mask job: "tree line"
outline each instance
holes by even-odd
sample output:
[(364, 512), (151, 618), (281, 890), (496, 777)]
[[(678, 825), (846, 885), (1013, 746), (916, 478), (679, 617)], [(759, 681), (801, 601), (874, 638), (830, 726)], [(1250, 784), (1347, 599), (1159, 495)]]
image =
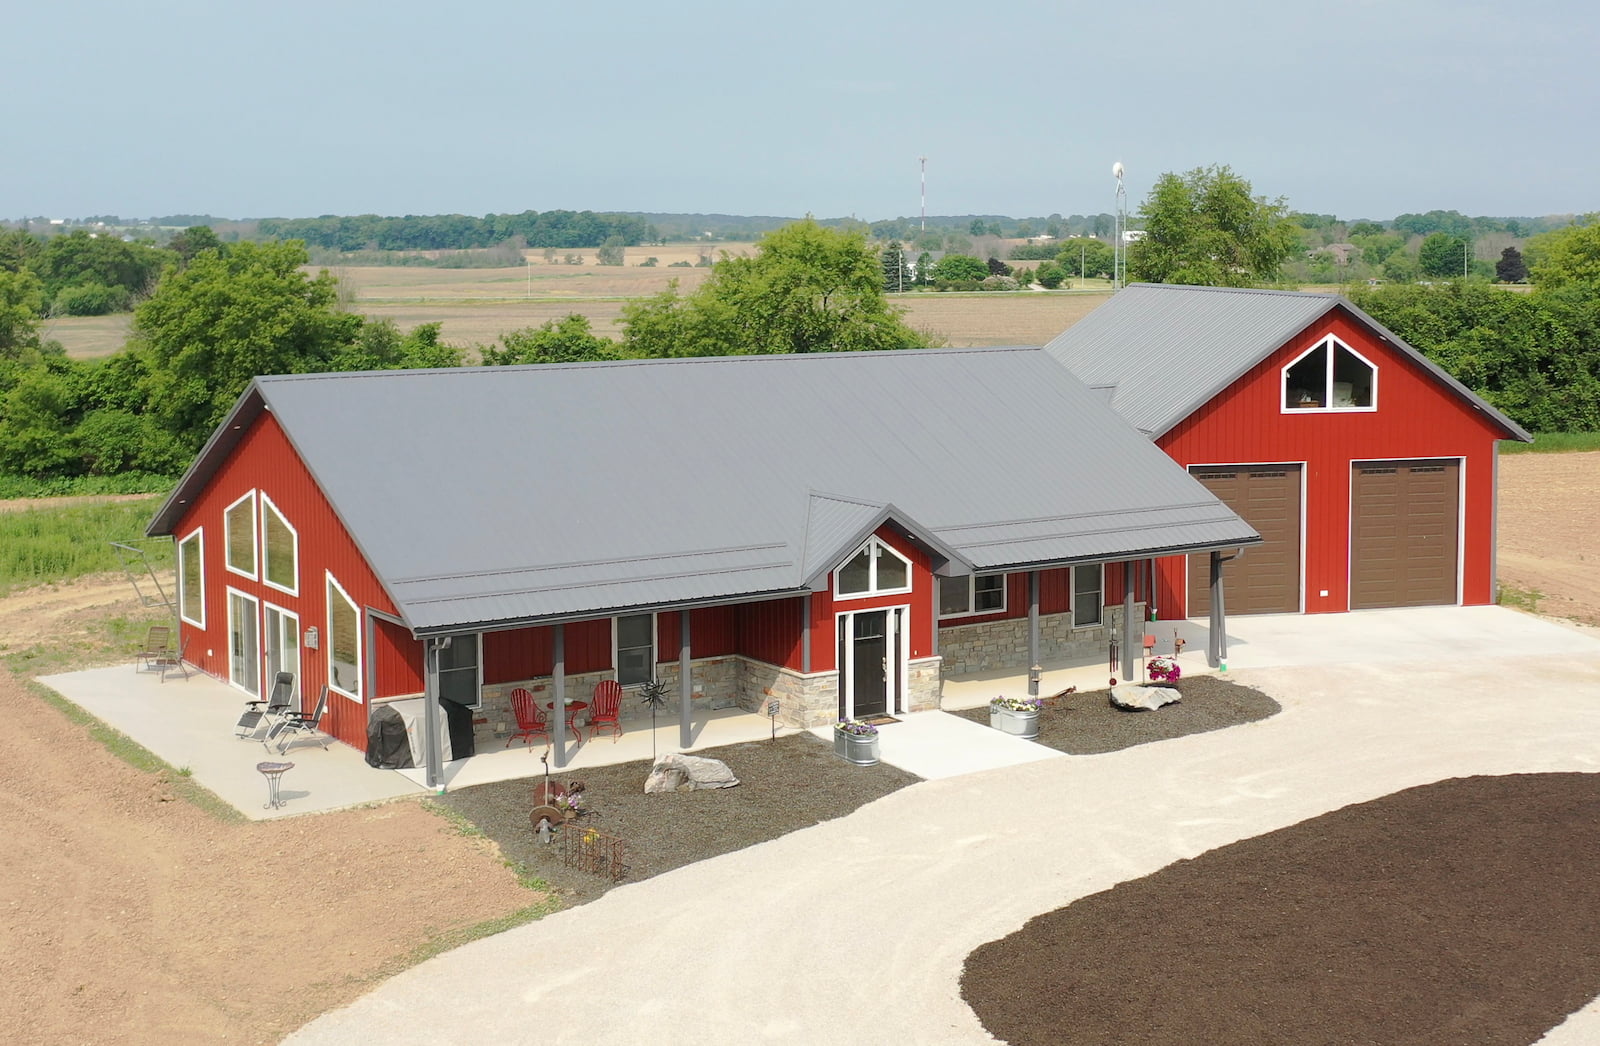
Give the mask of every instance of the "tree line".
[[(75, 360), (41, 337), (38, 280), (29, 273), (0, 269), (0, 472), (47, 483), (113, 476), (157, 490), (183, 469), (256, 375), (461, 366), (470, 350), (441, 343), (437, 322), (402, 332), (389, 320), (373, 321), (340, 308), (336, 278), (303, 270), (309, 256), (303, 243), (291, 242), (212, 244), (184, 259), (175, 252), (150, 295), (135, 310), (132, 337), (123, 351), (102, 360)], [(908, 327), (883, 294), (878, 256), (860, 233), (842, 233), (802, 221), (765, 237), (754, 257), (724, 257), (697, 291), (682, 295), (675, 284), (661, 294), (625, 306), (621, 340), (600, 337), (578, 315), (502, 336), (498, 343), (476, 348), (482, 365), (736, 354), (897, 349), (928, 345), (930, 338)]]
[(490, 247), (513, 239), (533, 248), (595, 248), (614, 238), (626, 247), (657, 240), (658, 232), (647, 220), (634, 215), (561, 210), (540, 212), (529, 210), (516, 214), (490, 214), (480, 218), (461, 214), (393, 217), (366, 215), (287, 219), (277, 218), (262, 219), (256, 224), (260, 237), (283, 240), (299, 240), (309, 245), (342, 251), (373, 250), (458, 250)]

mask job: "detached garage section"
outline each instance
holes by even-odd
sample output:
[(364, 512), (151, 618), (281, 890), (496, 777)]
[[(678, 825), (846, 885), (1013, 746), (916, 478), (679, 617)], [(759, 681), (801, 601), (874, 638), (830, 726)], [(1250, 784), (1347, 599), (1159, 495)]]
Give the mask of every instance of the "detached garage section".
[[(1337, 295), (1135, 284), (1046, 346), (1051, 353), (1261, 534), (1264, 542), (1225, 563), (1225, 610), (1230, 614), (1326, 612), (1387, 607), (1492, 603), (1494, 596), (1494, 535), (1497, 440), (1531, 440), (1529, 434), (1351, 303)], [(1157, 560), (1153, 601), (1163, 620), (1199, 616), (1209, 612), (1209, 556)]]

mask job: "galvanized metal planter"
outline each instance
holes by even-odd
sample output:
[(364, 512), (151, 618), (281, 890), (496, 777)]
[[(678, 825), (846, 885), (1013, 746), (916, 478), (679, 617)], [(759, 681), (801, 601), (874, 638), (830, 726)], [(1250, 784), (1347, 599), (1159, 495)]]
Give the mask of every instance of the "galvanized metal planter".
[(990, 726), (1003, 732), (1028, 739), (1036, 739), (1039, 731), (1039, 711), (1020, 711), (990, 706)]
[(879, 762), (878, 736), (874, 734), (870, 735), (856, 735), (835, 728), (834, 735), (834, 754), (856, 765), (873, 765)]

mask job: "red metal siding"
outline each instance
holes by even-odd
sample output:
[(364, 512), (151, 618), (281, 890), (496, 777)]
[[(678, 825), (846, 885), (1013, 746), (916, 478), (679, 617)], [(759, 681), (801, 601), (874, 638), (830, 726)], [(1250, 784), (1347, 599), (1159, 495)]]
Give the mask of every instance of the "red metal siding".
[[(815, 622), (812, 645), (814, 671), (832, 670), (837, 660), (834, 615), (839, 612), (909, 605), (909, 658), (914, 659), (930, 656), (933, 651), (933, 635), (937, 620), (937, 584), (928, 554), (911, 543), (893, 526), (886, 524), (876, 531), (876, 536), (911, 561), (912, 592), (908, 593), (857, 598), (832, 598), (819, 631)], [(831, 590), (821, 595), (831, 598)]]
[(405, 627), (380, 619), (375, 619), (374, 648), (371, 655), (375, 659), (377, 698), (419, 694), (423, 692), (423, 646)]
[[(174, 529), (180, 538), (203, 526), (206, 628), (183, 624), (189, 659), (209, 674), (228, 679), (227, 588), (233, 588), (298, 614), (302, 632), (315, 626), (322, 637), (318, 650), (301, 649), (301, 693), (308, 706), (328, 678), (328, 619), (325, 591), (325, 571), (331, 572), (358, 606), (395, 614), (395, 608), (271, 414), (265, 412), (250, 425), (240, 443)], [(253, 489), (266, 493), (298, 534), (298, 594), (289, 595), (225, 569), (222, 518), (225, 507)], [(340, 740), (359, 747), (365, 743), (367, 709), (364, 703), (331, 693), (323, 729)], [(379, 680), (378, 693), (401, 692), (395, 680)], [(379, 654), (379, 667), (403, 665), (405, 658), (391, 659)]]
[[(1391, 349), (1344, 310), (1336, 310), (1300, 334), (1157, 441), (1181, 465), (1304, 462), (1304, 592), (1307, 613), (1345, 611), (1349, 605), (1350, 476), (1352, 460), (1455, 457), (1463, 459), (1463, 603), (1490, 603), (1493, 518), (1493, 457), (1498, 428), (1420, 368)], [(1378, 367), (1376, 412), (1329, 413), (1281, 411), (1281, 367), (1331, 333)], [(1184, 560), (1170, 557), (1160, 562), (1157, 603), (1164, 618), (1186, 617)]]
[[(745, 656), (798, 671), (802, 671), (805, 598), (765, 601), (741, 606), (734, 622), (734, 651)], [(819, 670), (816, 659), (821, 650), (813, 648), (813, 670)], [(824, 630), (823, 636), (832, 634)]]
[[(721, 606), (706, 608), (698, 608), (691, 611), (691, 657), (699, 659), (726, 655), (735, 652), (735, 613), (744, 611), (743, 607)], [(658, 663), (676, 663), (680, 655), (680, 615), (677, 611), (657, 614), (657, 651), (656, 658)]]

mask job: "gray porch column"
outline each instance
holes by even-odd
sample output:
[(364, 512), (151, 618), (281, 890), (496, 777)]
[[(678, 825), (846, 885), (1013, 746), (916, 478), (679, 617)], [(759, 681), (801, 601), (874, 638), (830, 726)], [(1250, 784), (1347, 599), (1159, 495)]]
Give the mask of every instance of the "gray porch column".
[(1224, 557), (1220, 551), (1213, 551), (1210, 555), (1210, 602), (1208, 648), (1208, 666), (1215, 668), (1225, 661), (1227, 656), (1226, 629), (1226, 618), (1224, 604), (1223, 563), (1234, 557)]
[(680, 624), (680, 645), (679, 662), (681, 711), (680, 726), (680, 748), (687, 749), (692, 745), (692, 733), (693, 711), (692, 704), (691, 635), (690, 612), (686, 609), (679, 612)]
[(1123, 610), (1122, 677), (1125, 681), (1131, 681), (1134, 671), (1135, 649), (1142, 649), (1142, 643), (1135, 642), (1142, 639), (1142, 629), (1136, 632), (1134, 617), (1134, 580), (1132, 562), (1127, 562), (1123, 564), (1124, 577)]
[(440, 706), (438, 671), (440, 638), (430, 637), (424, 641), (424, 708), (422, 717), (425, 771), (425, 788), (437, 789), (442, 781), (442, 753), (437, 723)]
[(1029, 696), (1038, 697), (1040, 690), (1040, 679), (1042, 668), (1040, 660), (1039, 609), (1040, 576), (1038, 570), (1031, 570), (1028, 576), (1028, 592), (1029, 596), (1028, 619)]
[(556, 768), (564, 768), (567, 764), (566, 739), (565, 685), (564, 625), (556, 622), (553, 627), (553, 656), (552, 679), (553, 683), (552, 736)]
[(809, 674), (812, 670), (812, 601), (810, 595), (801, 598), (803, 619), (802, 644), (802, 673)]

